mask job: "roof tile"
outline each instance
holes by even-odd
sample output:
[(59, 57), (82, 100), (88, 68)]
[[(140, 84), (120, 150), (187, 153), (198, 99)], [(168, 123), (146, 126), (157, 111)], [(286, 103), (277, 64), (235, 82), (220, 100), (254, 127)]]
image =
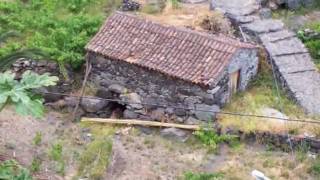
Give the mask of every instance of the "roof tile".
[(241, 48), (256, 48), (256, 46), (247, 43), (243, 43), (235, 39), (221, 35), (212, 35), (186, 29), (177, 28), (170, 26), (162, 25), (123, 13), (117, 12), (110, 16), (100, 30), (86, 47), (86, 51), (94, 52), (102, 55), (114, 60), (121, 60), (163, 73), (170, 76), (201, 85), (209, 85), (213, 82), (216, 82), (236, 51)]

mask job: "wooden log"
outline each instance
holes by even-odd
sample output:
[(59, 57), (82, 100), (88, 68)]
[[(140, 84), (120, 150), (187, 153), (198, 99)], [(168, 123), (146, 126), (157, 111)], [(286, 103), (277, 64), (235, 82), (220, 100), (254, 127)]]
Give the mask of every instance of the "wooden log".
[(135, 125), (147, 126), (162, 127), (170, 127), (182, 129), (191, 130), (200, 130), (201, 127), (198, 125), (189, 125), (170, 123), (165, 123), (154, 121), (150, 121), (131, 119), (121, 119), (95, 118), (85, 118), (85, 117), (81, 119), (81, 122), (90, 122), (101, 123), (116, 124)]

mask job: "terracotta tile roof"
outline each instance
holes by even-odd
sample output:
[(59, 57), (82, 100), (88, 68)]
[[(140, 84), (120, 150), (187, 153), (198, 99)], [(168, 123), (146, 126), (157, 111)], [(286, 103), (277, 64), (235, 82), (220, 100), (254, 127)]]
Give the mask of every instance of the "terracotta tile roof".
[(121, 60), (163, 73), (169, 76), (177, 78), (197, 84), (202, 85), (210, 85), (216, 83), (221, 74), (236, 51), (241, 48), (257, 48), (254, 45), (240, 42), (241, 41), (224, 36), (216, 36), (185, 29), (168, 26), (163, 25), (139, 18), (135, 16), (117, 12), (110, 16), (101, 29), (89, 43), (86, 47), (87, 51), (98, 53), (114, 60)]

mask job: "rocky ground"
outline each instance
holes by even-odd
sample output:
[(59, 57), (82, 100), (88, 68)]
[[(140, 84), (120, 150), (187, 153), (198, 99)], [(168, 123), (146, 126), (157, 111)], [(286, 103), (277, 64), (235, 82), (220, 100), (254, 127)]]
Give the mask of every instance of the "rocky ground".
[[(207, 148), (202, 145), (189, 133), (182, 133), (183, 141), (185, 136), (189, 137), (187, 141), (183, 142), (180, 135), (175, 136), (162, 130), (157, 129), (126, 127), (115, 127), (98, 124), (91, 125), (71, 122), (68, 115), (52, 112), (48, 112), (45, 118), (39, 120), (28, 117), (21, 117), (15, 114), (13, 110), (9, 108), (0, 113), (0, 152), (12, 158), (16, 158), (19, 162), (30, 169), (35, 158), (39, 158), (41, 161), (38, 177), (44, 177), (54, 179), (71, 179), (75, 177), (79, 177), (78, 167), (81, 162), (79, 159), (88, 147), (91, 142), (104, 136), (105, 132), (112, 132), (112, 154), (109, 158), (109, 166), (104, 171), (105, 175), (103, 179), (120, 180), (138, 179), (145, 180), (161, 179), (165, 180), (172, 179), (183, 179), (185, 172), (204, 173), (213, 173), (218, 172), (224, 174), (225, 179), (251, 179), (251, 172), (255, 169), (264, 172), (268, 177), (279, 179), (314, 179), (314, 175), (309, 172), (313, 156), (308, 157), (307, 153), (301, 153), (303, 160), (297, 160), (298, 154), (293, 156), (289, 153), (274, 151), (271, 147), (254, 144), (240, 144), (233, 147), (222, 145), (215, 153), (209, 152)], [(62, 145), (62, 153), (64, 165), (63, 172), (59, 168), (60, 161), (54, 161), (51, 157), (52, 147), (58, 143)], [(41, 140), (39, 144), (36, 143), (37, 135), (41, 131)]]

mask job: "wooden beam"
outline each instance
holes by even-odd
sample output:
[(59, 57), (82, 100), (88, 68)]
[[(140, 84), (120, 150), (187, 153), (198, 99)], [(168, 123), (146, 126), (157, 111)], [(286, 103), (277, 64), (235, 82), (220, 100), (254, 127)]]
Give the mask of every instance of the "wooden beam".
[(191, 130), (200, 130), (201, 127), (198, 125), (189, 125), (181, 124), (169, 123), (165, 123), (154, 121), (150, 121), (131, 119), (121, 119), (95, 118), (87, 118), (85, 117), (81, 119), (81, 122), (90, 122), (101, 123), (116, 124), (135, 125), (147, 126), (162, 127), (170, 127), (182, 129)]

